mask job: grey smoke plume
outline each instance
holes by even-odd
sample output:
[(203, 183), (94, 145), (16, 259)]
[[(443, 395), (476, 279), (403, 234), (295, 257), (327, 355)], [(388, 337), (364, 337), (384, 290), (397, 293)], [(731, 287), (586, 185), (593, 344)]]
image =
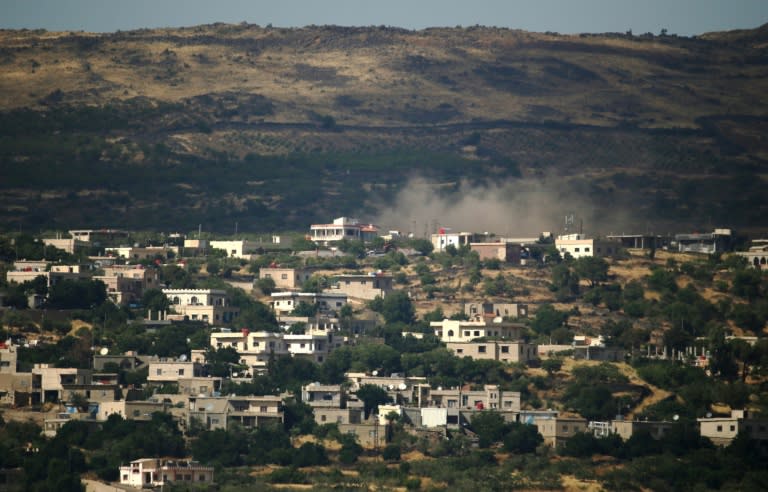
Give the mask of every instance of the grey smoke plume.
[[(543, 231), (563, 233), (566, 215), (574, 214), (575, 220), (571, 230), (576, 233), (582, 220), (585, 233), (595, 235), (600, 231), (609, 231), (606, 211), (597, 211), (581, 191), (575, 190), (563, 179), (550, 178), (545, 179), (524, 179), (488, 186), (474, 187), (467, 182), (461, 182), (457, 187), (453, 184), (443, 185), (431, 183), (423, 179), (412, 179), (398, 194), (393, 207), (381, 211), (375, 222), (384, 230), (398, 230), (402, 232), (412, 232), (418, 237), (435, 232), (437, 228), (444, 227), (456, 232), (488, 232), (507, 237), (536, 237)], [(619, 218), (612, 213), (612, 224)]]

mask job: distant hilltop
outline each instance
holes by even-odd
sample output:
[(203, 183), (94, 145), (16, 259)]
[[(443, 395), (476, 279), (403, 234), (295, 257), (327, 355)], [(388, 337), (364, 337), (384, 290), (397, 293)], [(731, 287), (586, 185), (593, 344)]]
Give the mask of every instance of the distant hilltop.
[(657, 231), (682, 223), (702, 228), (725, 222), (743, 230), (760, 227), (767, 208), (762, 179), (768, 154), (765, 45), (768, 27), (690, 37), (644, 33), (565, 35), (483, 27), (439, 28), (411, 31), (400, 28), (316, 26), (292, 29), (239, 24), (217, 24), (177, 29), (149, 29), (103, 34), (0, 30), (0, 157), (6, 175), (0, 184), (0, 220), (7, 229), (39, 229), (108, 223), (134, 229), (150, 223), (159, 227), (188, 228), (204, 223), (208, 230), (229, 230), (236, 221), (245, 230), (302, 229), (300, 225), (347, 213), (376, 217), (418, 198), (410, 209), (450, 208), (457, 203), (485, 211), (491, 195), (494, 215), (516, 218), (531, 213), (556, 221), (565, 212), (576, 211), (606, 232), (632, 229), (627, 224)]

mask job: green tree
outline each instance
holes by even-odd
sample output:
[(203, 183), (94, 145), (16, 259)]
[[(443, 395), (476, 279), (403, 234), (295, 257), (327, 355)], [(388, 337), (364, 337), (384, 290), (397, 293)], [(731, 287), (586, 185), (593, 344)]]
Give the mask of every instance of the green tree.
[(507, 424), (503, 416), (497, 412), (493, 411), (484, 411), (473, 414), (471, 421), (471, 428), (477, 435), (479, 439), (479, 447), (486, 448), (497, 442), (501, 441), (507, 433), (509, 429)]
[(275, 291), (276, 285), (274, 280), (270, 277), (264, 277), (257, 280), (254, 285), (258, 289), (266, 296), (271, 295)]
[(609, 265), (602, 257), (589, 256), (576, 259), (573, 263), (573, 269), (580, 277), (590, 281), (590, 285), (593, 287), (607, 280)]
[(359, 399), (363, 401), (364, 405), (364, 413), (366, 420), (372, 412), (376, 412), (378, 410), (378, 406), (384, 404), (391, 402), (391, 399), (385, 390), (378, 386), (370, 384), (364, 384), (357, 390), (356, 394)]
[(504, 449), (509, 452), (518, 453), (531, 453), (535, 452), (539, 445), (543, 443), (543, 439), (536, 426), (523, 424), (523, 423), (514, 422), (509, 424), (507, 433), (503, 440), (504, 444)]
[(553, 358), (551, 357), (542, 361), (541, 366), (548, 374), (550, 376), (552, 376), (562, 368), (563, 364), (563, 360), (559, 358)]
[(556, 310), (551, 304), (542, 304), (539, 307), (531, 324), (533, 330), (540, 335), (549, 335), (556, 329), (562, 327), (568, 318), (568, 314), (565, 312)]
[(407, 324), (413, 323), (415, 316), (415, 309), (411, 300), (407, 292), (401, 290), (397, 290), (389, 293), (382, 301), (381, 309), (381, 313), (387, 323), (394, 323), (401, 322)]

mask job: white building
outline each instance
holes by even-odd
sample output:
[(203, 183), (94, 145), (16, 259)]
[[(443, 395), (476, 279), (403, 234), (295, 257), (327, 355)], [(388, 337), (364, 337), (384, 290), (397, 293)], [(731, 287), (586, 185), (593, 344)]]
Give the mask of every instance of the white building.
[(247, 240), (210, 240), (210, 248), (214, 249), (218, 249), (226, 251), (228, 257), (244, 259), (250, 259), (253, 253), (255, 253), (258, 248), (258, 243)]
[(197, 462), (181, 459), (169, 459), (145, 458), (131, 461), (129, 465), (120, 467), (120, 484), (138, 488), (159, 487), (167, 483), (214, 483), (214, 467), (204, 466)]
[(327, 293), (285, 292), (271, 293), (270, 306), (277, 315), (283, 315), (292, 313), (297, 306), (302, 302), (311, 305), (317, 305), (319, 312), (325, 313), (338, 311), (347, 303), (348, 299), (347, 295), (342, 293)]
[(210, 346), (218, 350), (229, 347), (234, 348), (239, 354), (241, 364), (248, 365), (254, 372), (260, 372), (264, 370), (271, 357), (289, 355), (293, 357), (303, 357), (318, 363), (322, 363), (330, 352), (344, 344), (344, 339), (336, 336), (331, 332), (311, 332), (303, 334), (292, 334), (277, 332), (241, 330), (237, 332), (213, 332), (210, 337)]
[(580, 234), (572, 234), (568, 235), (558, 236), (555, 240), (555, 246), (562, 256), (568, 254), (575, 259), (583, 257), (606, 257), (613, 256), (617, 254), (621, 245), (617, 242), (597, 239), (588, 239)]
[(450, 244), (458, 249), (462, 246), (469, 246), (471, 242), (476, 242), (478, 239), (478, 235), (470, 232), (451, 232), (443, 228), (441, 228), (437, 234), (431, 234), (431, 240), (435, 252), (443, 252)]
[(239, 313), (239, 309), (230, 305), (230, 302), (225, 291), (216, 289), (161, 289), (169, 300), (172, 308), (181, 316), (190, 320), (199, 320), (211, 324), (231, 323)]
[(430, 322), (430, 326), (434, 329), (435, 336), (443, 342), (468, 342), (480, 338), (494, 338), (514, 340), (520, 339), (524, 333), (526, 329), (525, 325), (517, 323), (504, 322), (499, 318), (495, 318), (492, 322), (477, 318), (470, 321), (445, 319), (441, 321), (436, 321)]
[(312, 241), (325, 244), (329, 242), (345, 240), (360, 240), (367, 241), (372, 239), (378, 235), (378, 228), (372, 224), (363, 224), (358, 219), (345, 217), (339, 217), (334, 220), (332, 224), (312, 224), (310, 227), (310, 237)]

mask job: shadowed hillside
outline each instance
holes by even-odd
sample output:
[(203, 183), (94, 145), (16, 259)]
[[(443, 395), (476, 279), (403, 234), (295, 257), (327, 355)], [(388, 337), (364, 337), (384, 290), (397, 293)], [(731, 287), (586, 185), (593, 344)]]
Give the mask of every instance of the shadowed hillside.
[[(31, 230), (108, 225), (129, 228), (186, 229), (202, 223), (207, 230), (230, 231), (237, 220), (242, 230), (299, 229), (340, 214), (372, 218), (401, 200), (413, 178), (441, 197), (501, 189), (498, 200), (534, 187), (547, 197), (541, 229), (551, 228), (564, 212), (577, 211), (596, 231), (667, 230), (684, 223), (686, 229), (725, 226), (759, 228), (768, 209), (763, 180), (768, 152), (768, 34), (765, 26), (755, 30), (708, 34), (697, 38), (616, 34), (567, 36), (478, 27), (413, 31), (380, 27), (283, 29), (219, 24), (182, 29), (144, 30), (106, 34), (0, 31), (0, 219), (6, 228)], [(447, 218), (420, 217), (415, 210), (400, 224), (382, 224), (405, 229), (411, 221)], [(511, 201), (509, 215), (517, 213)]]

